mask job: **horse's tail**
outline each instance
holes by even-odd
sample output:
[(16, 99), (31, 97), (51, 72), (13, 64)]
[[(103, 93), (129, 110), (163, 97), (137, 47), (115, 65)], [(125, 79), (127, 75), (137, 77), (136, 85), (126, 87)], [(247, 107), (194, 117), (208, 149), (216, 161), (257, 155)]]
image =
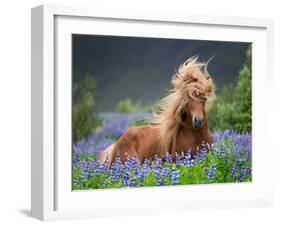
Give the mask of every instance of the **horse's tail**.
[(114, 148), (115, 144), (113, 144), (111, 145), (99, 154), (98, 159), (101, 164), (105, 163), (105, 161), (109, 161), (108, 162), (109, 167), (110, 167), (115, 157), (115, 153)]

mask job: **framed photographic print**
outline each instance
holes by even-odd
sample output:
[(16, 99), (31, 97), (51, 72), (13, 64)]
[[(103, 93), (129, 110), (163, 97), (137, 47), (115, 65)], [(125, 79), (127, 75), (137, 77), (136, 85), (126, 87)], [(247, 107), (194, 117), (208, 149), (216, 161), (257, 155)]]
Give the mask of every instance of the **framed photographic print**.
[(268, 205), (272, 204), (272, 180), (268, 175), (272, 168), (272, 150), (267, 149), (267, 114), (265, 106), (272, 103), (267, 100), (272, 82), (272, 20), (172, 14), (158, 14), (146, 12), (131, 12), (45, 5), (32, 9), (32, 216), (44, 220), (165, 212), (201, 209)]

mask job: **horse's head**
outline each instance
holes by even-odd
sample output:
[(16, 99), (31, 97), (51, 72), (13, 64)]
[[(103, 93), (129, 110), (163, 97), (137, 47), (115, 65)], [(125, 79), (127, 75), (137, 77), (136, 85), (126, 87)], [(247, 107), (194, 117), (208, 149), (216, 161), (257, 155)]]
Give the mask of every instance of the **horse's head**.
[(170, 149), (175, 137), (177, 135), (179, 128), (179, 124), (198, 129), (203, 127), (207, 121), (206, 116), (206, 111), (210, 108), (212, 101), (215, 97), (215, 86), (212, 79), (207, 72), (207, 67), (208, 63), (201, 63), (197, 61), (198, 57), (191, 57), (183, 64), (179, 68), (176, 74), (173, 76), (172, 81), (173, 88), (168, 96), (165, 97), (160, 103), (158, 112), (154, 114), (152, 122), (155, 125), (159, 126), (159, 135), (160, 153), (164, 154)]
[[(188, 96), (188, 101), (185, 107), (183, 113), (181, 121), (182, 120), (189, 121), (192, 125), (193, 128), (197, 129), (202, 128), (206, 120), (205, 117), (206, 117), (205, 110), (206, 99), (203, 94), (197, 93), (192, 96)], [(188, 116), (190, 117), (188, 120)], [(186, 117), (185, 119), (183, 118)]]
[(210, 108), (211, 104), (215, 97), (215, 86), (207, 70), (207, 63), (198, 63), (196, 58), (190, 58), (182, 65), (180, 67), (177, 74), (175, 74), (172, 80), (172, 83), (174, 87), (174, 93), (177, 97), (177, 99), (180, 103), (177, 109), (177, 113), (180, 114), (178, 119), (185, 124), (190, 124), (193, 128), (198, 129), (203, 127), (206, 120), (206, 111)]

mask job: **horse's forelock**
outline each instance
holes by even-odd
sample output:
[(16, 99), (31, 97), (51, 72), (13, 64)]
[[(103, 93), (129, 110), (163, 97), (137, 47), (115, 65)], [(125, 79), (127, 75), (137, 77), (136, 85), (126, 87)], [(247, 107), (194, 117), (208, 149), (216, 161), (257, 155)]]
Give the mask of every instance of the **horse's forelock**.
[(203, 95), (206, 99), (207, 101), (207, 105), (210, 105), (214, 98), (215, 86), (215, 85), (211, 77), (208, 72), (207, 66), (209, 61), (205, 63), (198, 62), (198, 57), (193, 57), (195, 58), (188, 59), (185, 63), (181, 65), (178, 71), (177, 78), (177, 83), (178, 83), (182, 84), (174, 88), (181, 90), (183, 90), (180, 93), (183, 95), (189, 95), (194, 98), (195, 98), (194, 93), (198, 92)]

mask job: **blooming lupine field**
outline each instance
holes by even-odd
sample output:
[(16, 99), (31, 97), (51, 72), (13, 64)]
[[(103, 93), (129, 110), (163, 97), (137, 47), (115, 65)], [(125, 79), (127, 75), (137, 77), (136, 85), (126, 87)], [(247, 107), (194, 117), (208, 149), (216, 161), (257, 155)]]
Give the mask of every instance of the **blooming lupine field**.
[(73, 180), (72, 184), (74, 190), (95, 189), (130, 187), (156, 186), (198, 184), (241, 182), (247, 182), (251, 181), (251, 133), (239, 133), (229, 130), (212, 132), (215, 142), (208, 154), (203, 148), (198, 155), (191, 157), (190, 152), (187, 150), (184, 154), (177, 156), (176, 163), (172, 163), (171, 155), (167, 154), (164, 162), (156, 156), (153, 161), (147, 160), (142, 164), (136, 159), (128, 158), (124, 165), (120, 163), (120, 159), (117, 157), (111, 168), (108, 168), (107, 163), (101, 164), (97, 161), (97, 154), (116, 141), (129, 127), (139, 125), (144, 123), (151, 117), (151, 113), (132, 113), (128, 114), (122, 113), (102, 113), (98, 116), (103, 120), (103, 126), (86, 139), (80, 140), (73, 145)]

